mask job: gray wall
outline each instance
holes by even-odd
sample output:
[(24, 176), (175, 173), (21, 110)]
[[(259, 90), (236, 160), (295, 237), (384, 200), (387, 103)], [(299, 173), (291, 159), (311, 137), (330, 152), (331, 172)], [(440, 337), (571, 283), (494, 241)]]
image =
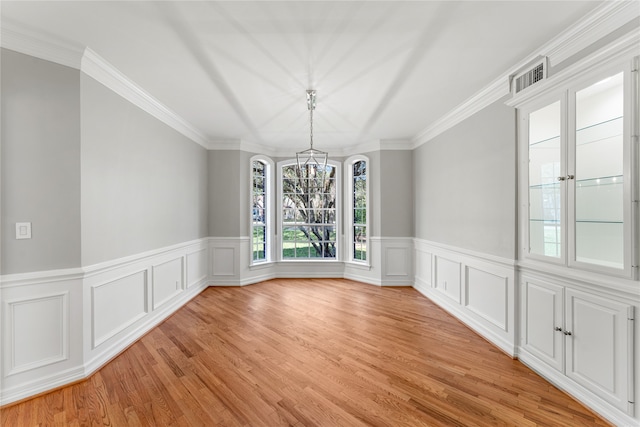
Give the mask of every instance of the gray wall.
[(83, 74), (81, 80), (82, 119), (81, 132), (82, 149), (81, 162), (82, 196), (82, 265), (89, 265), (203, 237), (208, 236), (208, 215), (207, 150), (198, 145), (89, 77)]
[(250, 197), (250, 169), (249, 160), (254, 154), (238, 150), (217, 150), (208, 152), (209, 214), (209, 232), (212, 237), (240, 237), (249, 235), (250, 207), (249, 201)]
[(380, 152), (380, 160), (379, 171), (373, 171), (372, 174), (379, 173), (380, 179), (380, 201), (378, 206), (380, 219), (380, 237), (413, 237), (413, 196), (412, 151), (401, 150), (390, 151), (386, 150)]
[(381, 151), (375, 151), (363, 154), (368, 157), (369, 161), (367, 174), (369, 189), (369, 208), (370, 212), (368, 212), (369, 218), (369, 235), (373, 237), (380, 237), (381, 235), (382, 221), (380, 213), (382, 204), (381, 189)]
[[(1, 160), (2, 248), (1, 273), (8, 274), (77, 267), (81, 265), (80, 239), (80, 71), (3, 49), (1, 61), (1, 122)], [(15, 240), (15, 222), (32, 222), (32, 240)]]
[(508, 107), (500, 100), (472, 116), (461, 123), (413, 151), (413, 170), (415, 194), (415, 237), (493, 255), (514, 259), (516, 254), (516, 146), (515, 109)]

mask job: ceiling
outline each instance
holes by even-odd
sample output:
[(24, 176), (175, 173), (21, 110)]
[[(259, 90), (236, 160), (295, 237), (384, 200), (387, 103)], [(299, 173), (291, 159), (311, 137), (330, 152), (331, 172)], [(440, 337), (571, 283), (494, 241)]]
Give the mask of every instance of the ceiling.
[(20, 27), (73, 46), (89, 47), (196, 129), (209, 141), (241, 140), (273, 150), (308, 148), (309, 139), (309, 116), (306, 104), (306, 89), (317, 89), (317, 107), (314, 114), (314, 147), (329, 151), (381, 140), (410, 140), (496, 79), (602, 2), (574, 1), (329, 1), (201, 1), (43, 1), (2, 1), (2, 24)]

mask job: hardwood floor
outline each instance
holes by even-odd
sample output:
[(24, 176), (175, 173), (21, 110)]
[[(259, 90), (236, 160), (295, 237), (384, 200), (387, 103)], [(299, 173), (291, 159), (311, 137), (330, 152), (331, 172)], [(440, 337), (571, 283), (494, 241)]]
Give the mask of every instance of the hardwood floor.
[(339, 279), (287, 280), (280, 279), (240, 288), (209, 288), (85, 381), (3, 409), (1, 414), (3, 426), (86, 426), (93, 425), (126, 426), (148, 425), (159, 426), (419, 426), (601, 426), (609, 424), (521, 364), (501, 352), (411, 288), (382, 288)]

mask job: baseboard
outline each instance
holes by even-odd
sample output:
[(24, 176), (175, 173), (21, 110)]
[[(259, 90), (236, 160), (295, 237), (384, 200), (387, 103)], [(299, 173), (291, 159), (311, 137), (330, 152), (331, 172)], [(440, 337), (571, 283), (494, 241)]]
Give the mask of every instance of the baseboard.
[(486, 328), (484, 325), (473, 318), (463, 309), (458, 305), (449, 301), (430, 288), (413, 285), (416, 290), (463, 323), (468, 327), (511, 357), (516, 359), (517, 353), (516, 346), (511, 342), (496, 334), (492, 331)]
[(511, 357), (515, 357), (517, 353), (517, 333), (518, 327), (516, 313), (517, 298), (516, 271), (515, 261), (491, 255), (487, 255), (423, 240), (417, 238), (414, 245), (414, 261), (415, 269), (413, 286), (421, 293), (460, 320), (476, 332), (499, 348)]
[[(209, 286), (208, 253), (208, 239), (199, 239), (79, 269), (34, 272), (2, 276), (2, 325), (1, 344), (3, 361), (0, 386), (0, 406), (10, 404), (85, 379)], [(34, 323), (22, 322), (25, 317), (31, 319)]]
[(68, 369), (43, 377), (38, 378), (0, 391), (0, 407), (28, 399), (66, 385), (86, 379), (84, 368), (79, 366), (74, 368)]
[(155, 312), (141, 323), (137, 324), (135, 328), (130, 330), (122, 337), (117, 340), (110, 343), (108, 347), (101, 349), (100, 353), (84, 364), (84, 377), (87, 378), (116, 357), (146, 334), (165, 320), (183, 306), (198, 295), (210, 285), (208, 281), (204, 280), (199, 284), (191, 287), (186, 291), (180, 294), (180, 297), (173, 300)]
[(638, 426), (638, 421), (625, 413), (607, 403), (595, 395), (569, 379), (569, 378), (538, 359), (523, 348), (519, 348), (519, 360), (547, 381), (559, 389), (568, 394), (612, 423), (617, 426)]

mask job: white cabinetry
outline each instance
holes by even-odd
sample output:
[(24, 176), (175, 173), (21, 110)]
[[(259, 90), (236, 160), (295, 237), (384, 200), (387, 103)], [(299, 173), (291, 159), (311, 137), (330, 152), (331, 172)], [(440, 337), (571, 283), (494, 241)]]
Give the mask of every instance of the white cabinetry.
[(565, 266), (629, 278), (636, 277), (635, 228), (633, 203), (637, 199), (636, 166), (634, 158), (637, 143), (632, 137), (637, 125), (633, 113), (635, 103), (634, 86), (636, 74), (629, 60), (619, 64), (590, 72), (552, 92), (540, 95), (518, 107), (521, 148), (520, 153), (520, 202), (522, 254), (523, 259), (544, 261)]
[(607, 297), (556, 284), (524, 274), (521, 278), (522, 292), (522, 316), (521, 345), (526, 352), (617, 408), (631, 415), (633, 410), (633, 331), (634, 307)]

